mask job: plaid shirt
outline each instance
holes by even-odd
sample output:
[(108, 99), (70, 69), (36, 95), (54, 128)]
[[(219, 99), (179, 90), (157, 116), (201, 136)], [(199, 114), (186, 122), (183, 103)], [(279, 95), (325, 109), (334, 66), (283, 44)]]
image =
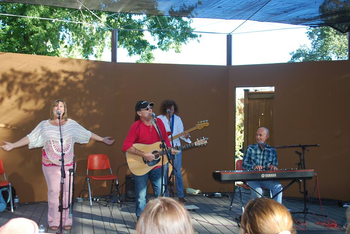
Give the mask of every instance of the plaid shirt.
[(275, 148), (273, 148), (267, 144), (265, 145), (264, 149), (261, 149), (258, 144), (259, 143), (254, 143), (256, 144), (249, 145), (246, 150), (244, 154), (243, 160), (243, 164), (242, 166), (244, 170), (253, 170), (254, 167), (258, 165), (262, 165), (265, 170), (269, 165), (273, 165), (277, 167), (278, 163), (277, 158), (277, 154)]

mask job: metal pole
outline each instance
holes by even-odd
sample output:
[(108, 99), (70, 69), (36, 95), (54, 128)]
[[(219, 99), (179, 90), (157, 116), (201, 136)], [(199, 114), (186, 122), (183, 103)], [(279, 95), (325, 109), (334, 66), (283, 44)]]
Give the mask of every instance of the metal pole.
[(118, 40), (118, 30), (114, 29), (113, 31), (112, 29), (112, 37), (111, 44), (112, 42), (111, 60), (113, 62), (117, 62), (117, 56)]
[(227, 37), (227, 66), (232, 66), (232, 34), (228, 34)]

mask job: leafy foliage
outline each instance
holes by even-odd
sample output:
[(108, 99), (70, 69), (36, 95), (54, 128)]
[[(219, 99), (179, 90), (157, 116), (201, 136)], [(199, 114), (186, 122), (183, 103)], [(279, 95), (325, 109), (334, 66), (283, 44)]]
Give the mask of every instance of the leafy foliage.
[(235, 157), (238, 159), (242, 159), (243, 157), (243, 152), (242, 152), (244, 141), (244, 98), (240, 98), (236, 97), (236, 109), (235, 134), (236, 138), (235, 140), (236, 144), (235, 149)]
[[(164, 51), (172, 49), (180, 53), (182, 45), (187, 43), (191, 40), (198, 39), (198, 35), (193, 33), (191, 26), (192, 20), (178, 17), (153, 16), (143, 15), (135, 15), (123, 13), (115, 13), (96, 11), (70, 9), (37, 5), (10, 3), (0, 3), (0, 13), (12, 15), (0, 15), (0, 51), (7, 52), (31, 54), (88, 59), (89, 57), (93, 56), (100, 60), (105, 47), (111, 47), (110, 43), (111, 33), (112, 29), (118, 29), (118, 47), (127, 49), (129, 56), (134, 55), (138, 55), (142, 58), (137, 62), (151, 62), (154, 60), (153, 51), (157, 48)], [(146, 30), (152, 37), (155, 43), (150, 43), (146, 37)]]
[(329, 27), (321, 27), (317, 28), (312, 28), (308, 29), (307, 34), (310, 41), (311, 39), (311, 49), (307, 45), (303, 45), (295, 51), (290, 53), (292, 56), (290, 62), (318, 61), (337, 60), (346, 60), (348, 56), (348, 49), (347, 47), (348, 43), (346, 34), (342, 34), (339, 32)]

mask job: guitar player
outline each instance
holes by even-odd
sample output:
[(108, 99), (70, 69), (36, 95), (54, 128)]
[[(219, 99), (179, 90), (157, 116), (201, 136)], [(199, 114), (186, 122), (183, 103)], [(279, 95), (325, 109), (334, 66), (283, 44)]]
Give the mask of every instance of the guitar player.
[[(155, 156), (149, 152), (144, 152), (135, 148), (133, 145), (134, 143), (151, 144), (161, 141), (157, 128), (155, 127), (152, 115), (154, 115), (152, 110), (154, 103), (145, 101), (138, 101), (135, 106), (135, 122), (131, 126), (122, 147), (122, 151), (145, 158), (143, 160), (151, 161), (155, 159)], [(136, 209), (137, 220), (139, 218), (146, 205), (147, 183), (149, 179), (153, 188), (155, 197), (161, 196), (161, 187), (162, 173), (161, 166), (157, 166), (148, 172), (142, 175), (134, 175), (135, 187)], [(160, 132), (163, 137), (167, 147), (171, 147), (163, 122), (159, 119), (156, 119)], [(171, 149), (171, 153), (174, 155), (179, 152), (174, 149)]]
[[(181, 144), (180, 139), (188, 143), (191, 143), (190, 136), (187, 132), (184, 132), (184, 127), (183, 123), (181, 119), (178, 115), (178, 107), (175, 101), (167, 99), (161, 103), (160, 110), (161, 115), (157, 117), (162, 120), (168, 133), (168, 135), (171, 134), (174, 136), (178, 134), (183, 133), (183, 135), (179, 138), (174, 139), (170, 139), (172, 146), (180, 146)], [(181, 170), (182, 164), (182, 153), (181, 151), (174, 156), (173, 164), (174, 168), (175, 182), (176, 184), (177, 196), (180, 202), (186, 203), (184, 196), (184, 188), (182, 174)], [(169, 164), (165, 168), (165, 183), (166, 191), (165, 195), (168, 196), (167, 184), (169, 173)]]
[[(244, 170), (278, 170), (277, 165), (278, 165), (276, 149), (267, 144), (267, 141), (269, 137), (269, 131), (266, 127), (261, 127), (257, 130), (256, 137), (256, 143), (248, 146), (244, 154), (243, 159), (243, 164), (242, 166)], [(283, 187), (280, 182), (273, 180), (265, 180), (263, 181), (247, 181), (250, 186), (254, 189), (261, 194), (257, 194), (255, 191), (251, 190), (251, 198), (254, 199), (261, 196), (262, 192), (262, 187), (268, 189), (272, 192), (272, 197), (279, 192), (281, 192), (273, 199), (282, 204), (282, 193), (281, 191)]]

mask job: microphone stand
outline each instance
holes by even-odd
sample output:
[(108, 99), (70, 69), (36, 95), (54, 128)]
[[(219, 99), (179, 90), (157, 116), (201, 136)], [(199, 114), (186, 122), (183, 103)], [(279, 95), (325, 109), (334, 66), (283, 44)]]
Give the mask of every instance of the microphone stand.
[(317, 147), (321, 146), (318, 144), (308, 145), (304, 145), (300, 144), (298, 145), (281, 146), (276, 146), (273, 148), (292, 148), (299, 147), (297, 148), (301, 147), (302, 149), (302, 155), (300, 155), (301, 159), (300, 157), (301, 169), (306, 169), (305, 158), (305, 149), (308, 147)]
[[(174, 165), (175, 154), (173, 157), (171, 154), (170, 158), (168, 155), (169, 161), (169, 162), (172, 166), (172, 170), (168, 179), (168, 173), (167, 176), (167, 187), (169, 187), (169, 197), (173, 197), (175, 196), (174, 189), (174, 184), (173, 180), (175, 175), (174, 173), (174, 169), (175, 171), (177, 170)], [(171, 133), (171, 145), (174, 146), (173, 137), (173, 133), (172, 129), (173, 127), (171, 119), (175, 117), (172, 114), (171, 116), (169, 111), (169, 122)], [(166, 187), (165, 189), (167, 189)], [(166, 194), (166, 191), (165, 192)]]
[[(73, 210), (74, 200), (73, 201), (74, 197), (75, 179), (76, 174), (75, 172), (76, 160), (74, 155), (73, 158), (73, 168), (71, 169), (69, 169), (69, 191), (68, 193), (70, 202), (69, 203), (69, 217), (72, 218), (73, 214), (72, 215)], [(72, 186), (71, 185), (72, 182)], [(71, 190), (72, 187), (72, 191)], [(71, 197), (70, 195), (71, 193)], [(74, 179), (71, 179), (72, 178)]]
[(160, 195), (164, 194), (163, 193), (164, 181), (164, 152), (166, 152), (169, 161), (170, 155), (169, 157), (169, 153), (167, 147), (165, 143), (165, 141), (160, 130), (157, 122), (157, 118), (156, 118), (154, 113), (152, 113), (152, 116), (156, 127), (158, 132), (161, 139), (161, 144), (160, 146), (162, 150), (162, 160), (161, 177), (161, 191)]
[(64, 179), (66, 178), (64, 164), (64, 160), (63, 143), (61, 125), (61, 119), (60, 114), (58, 115), (59, 125), (60, 140), (61, 148), (61, 173), (60, 192), (59, 205), (58, 210), (60, 213), (60, 225), (59, 232), (56, 233), (62, 234), (63, 213), (63, 195)]
[[(300, 170), (306, 169), (305, 158), (305, 152), (307, 147), (317, 147), (321, 146), (319, 144), (305, 145), (299, 144), (299, 145), (279, 146), (275, 146), (275, 148), (293, 148), (298, 147), (302, 148), (302, 153), (298, 151), (294, 151), (299, 155), (299, 159), (300, 161), (301, 162), (297, 163), (298, 167), (298, 169), (302, 169)], [(303, 192), (301, 189), (301, 184), (299, 184), (299, 190), (303, 195), (304, 207), (303, 211), (299, 212), (290, 212), (293, 214), (304, 214), (304, 221), (305, 223), (307, 213), (308, 214), (312, 214), (320, 216), (322, 216), (322, 214), (312, 213), (308, 211), (308, 208), (306, 204), (307, 202), (308, 191), (306, 187), (306, 179), (302, 179), (303, 185)], [(310, 201), (310, 196), (309, 199)]]

